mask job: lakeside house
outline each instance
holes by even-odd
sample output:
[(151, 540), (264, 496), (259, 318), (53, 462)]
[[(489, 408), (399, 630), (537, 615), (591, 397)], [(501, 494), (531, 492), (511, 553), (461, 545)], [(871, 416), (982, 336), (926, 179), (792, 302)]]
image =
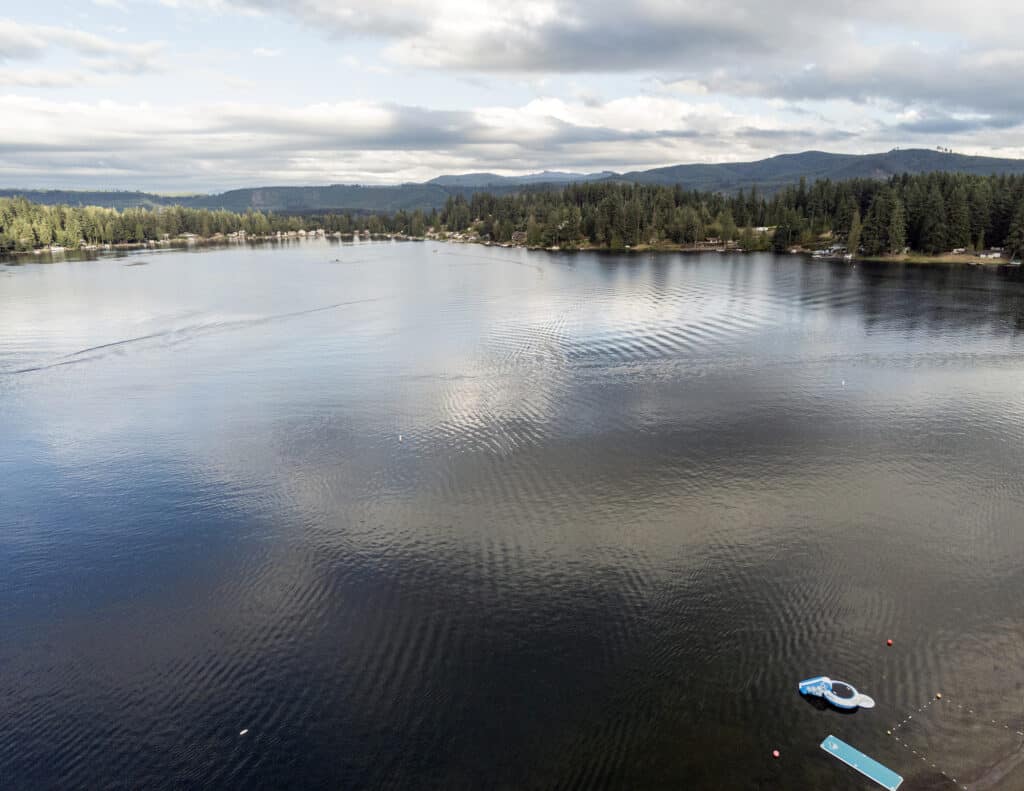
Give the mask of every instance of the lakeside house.
[(846, 252), (846, 245), (836, 243), (824, 248), (816, 250), (812, 253), (812, 257), (819, 258), (837, 258), (843, 256)]
[(983, 259), (997, 259), (1002, 258), (1003, 252), (1001, 248), (991, 248), (980, 253), (979, 257)]

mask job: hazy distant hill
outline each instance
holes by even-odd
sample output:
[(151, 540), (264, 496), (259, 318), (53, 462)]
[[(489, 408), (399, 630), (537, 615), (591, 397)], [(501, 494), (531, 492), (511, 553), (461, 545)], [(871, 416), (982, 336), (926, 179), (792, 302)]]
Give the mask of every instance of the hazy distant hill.
[(361, 211), (392, 211), (438, 208), (444, 205), (450, 193), (437, 185), (408, 183), (394, 186), (333, 185), (320, 187), (267, 187), (234, 190), (217, 195), (204, 196), (193, 199), (183, 205), (201, 208), (222, 208), (234, 211), (244, 211), (250, 208), (281, 213), (336, 210)]
[(802, 177), (810, 181), (828, 178), (834, 181), (855, 178), (886, 178), (899, 173), (954, 172), (987, 175), (994, 173), (1024, 174), (1024, 160), (976, 157), (919, 149), (904, 149), (879, 154), (849, 155), (813, 151), (779, 156), (754, 162), (680, 165), (627, 173), (618, 178), (624, 181), (660, 184), (679, 184), (688, 189), (722, 192), (732, 192), (756, 185), (759, 189), (770, 192), (798, 181)]
[(98, 206), (120, 209), (139, 207), (151, 208), (155, 206), (180, 204), (187, 206), (194, 196), (170, 197), (135, 191), (92, 191), (0, 189), (0, 197), (23, 197), (33, 202), (45, 205)]
[[(165, 196), (140, 192), (0, 189), (0, 197), (23, 197), (40, 204), (91, 205), (123, 209), (127, 208), (178, 205), (193, 208), (220, 209), (243, 212), (251, 208), (267, 212), (301, 214), (332, 211), (361, 213), (429, 210), (443, 207), (448, 198), (456, 193), (469, 194), (484, 189), (497, 195), (515, 191), (528, 184), (489, 184), (485, 186), (459, 186), (445, 187), (430, 183), (388, 186), (334, 185), (320, 187), (308, 186), (280, 186), (239, 189), (212, 195)], [(545, 183), (536, 186), (543, 189)]]
[(212, 195), (165, 196), (139, 192), (0, 189), (0, 197), (20, 196), (41, 204), (94, 205), (122, 209), (143, 206), (179, 205), (194, 208), (221, 209), (243, 212), (250, 208), (279, 213), (306, 213), (320, 211), (387, 212), (421, 209), (426, 211), (443, 206), (452, 191), (430, 184), (404, 184), (392, 186), (333, 185), (320, 187), (288, 186), (239, 189)]
[(540, 184), (560, 184), (585, 182), (619, 177), (619, 174), (609, 171), (587, 174), (557, 171), (544, 171), (537, 173), (520, 176), (508, 177), (490, 173), (474, 173), (458, 175), (442, 175), (426, 183), (447, 187), (477, 187)]
[(622, 174), (608, 172), (585, 174), (551, 171), (515, 177), (486, 173), (440, 176), (428, 182), (386, 186), (333, 185), (325, 186), (283, 186), (233, 190), (216, 195), (167, 196), (138, 192), (0, 190), (0, 197), (19, 195), (42, 204), (98, 205), (119, 208), (181, 204), (190, 207), (244, 211), (251, 208), (280, 213), (310, 213), (320, 211), (386, 212), (440, 209), (451, 195), (485, 191), (502, 194), (528, 187), (532, 189), (555, 188), (570, 182), (608, 180), (684, 186), (688, 190), (730, 192), (755, 187), (769, 193), (796, 182), (802, 177), (810, 181), (827, 178), (834, 181), (856, 178), (887, 178), (893, 174), (941, 171), (988, 175), (993, 173), (1024, 174), (1024, 160), (968, 156), (921, 149), (906, 149), (877, 154), (850, 155), (813, 151), (778, 156), (754, 162), (680, 165)]

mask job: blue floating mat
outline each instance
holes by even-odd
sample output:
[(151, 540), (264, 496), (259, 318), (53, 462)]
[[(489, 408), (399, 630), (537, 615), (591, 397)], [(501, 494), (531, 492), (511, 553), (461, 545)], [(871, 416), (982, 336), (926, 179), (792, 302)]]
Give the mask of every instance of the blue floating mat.
[(857, 750), (836, 737), (830, 735), (821, 743), (820, 747), (827, 752), (890, 791), (896, 791), (903, 781), (902, 777), (863, 753)]

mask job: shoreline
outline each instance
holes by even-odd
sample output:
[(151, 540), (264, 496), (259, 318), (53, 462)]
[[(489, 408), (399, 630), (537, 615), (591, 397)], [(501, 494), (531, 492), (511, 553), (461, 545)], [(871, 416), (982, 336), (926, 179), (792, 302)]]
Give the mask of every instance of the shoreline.
[(454, 244), (474, 244), (482, 246), (521, 249), (537, 252), (602, 252), (622, 254), (637, 253), (725, 253), (748, 254), (764, 253), (787, 256), (801, 256), (824, 262), (855, 264), (859, 263), (958, 266), (968, 268), (982, 268), (992, 271), (1003, 269), (1017, 270), (1022, 268), (1021, 263), (1004, 258), (996, 259), (986, 259), (966, 254), (940, 254), (934, 256), (916, 253), (880, 256), (858, 256), (848, 259), (841, 255), (815, 255), (821, 251), (804, 248), (793, 248), (781, 253), (765, 250), (746, 250), (737, 246), (707, 245), (684, 245), (672, 243), (645, 244), (615, 248), (587, 243), (581, 245), (544, 247), (515, 243), (501, 243), (483, 240), (428, 237), (427, 241), (443, 242)]
[(889, 264), (900, 263), (915, 265), (931, 265), (938, 264), (958, 266), (988, 268), (994, 269), (1001, 267), (1017, 267), (1021, 265), (1007, 258), (986, 259), (976, 255), (962, 254), (943, 254), (933, 255), (909, 253), (909, 254), (858, 257), (854, 260), (875, 263), (885, 263)]
[(358, 232), (328, 232), (318, 230), (279, 232), (263, 235), (247, 234), (243, 232), (227, 234), (216, 234), (206, 237), (190, 234), (157, 240), (148, 240), (144, 242), (134, 242), (91, 244), (84, 244), (74, 247), (54, 245), (18, 251), (0, 251), (0, 260), (31, 257), (97, 252), (124, 252), (166, 249), (186, 249), (196, 247), (304, 241), (314, 239), (341, 241), (350, 240), (385, 241), (427, 241), (426, 237), (413, 237), (402, 234)]
[(16, 252), (10, 251), (0, 252), (0, 260), (94, 252), (128, 252), (132, 251), (290, 242), (318, 239), (340, 241), (394, 241), (427, 242), (527, 250), (532, 252), (565, 253), (586, 252), (628, 254), (685, 253), (751, 254), (762, 253), (803, 256), (818, 261), (837, 263), (901, 264), (915, 266), (931, 266), (936, 265), (983, 269), (989, 271), (1024, 271), (1020, 263), (1004, 259), (983, 259), (976, 255), (964, 254), (945, 254), (933, 255), (910, 253), (897, 255), (844, 257), (840, 255), (818, 255), (819, 251), (803, 248), (791, 248), (783, 253), (774, 253), (770, 250), (745, 250), (734, 243), (716, 244), (680, 244), (669, 242), (650, 244), (628, 245), (616, 248), (586, 242), (579, 244), (550, 246), (530, 245), (520, 242), (499, 242), (467, 237), (457, 233), (440, 234), (431, 232), (424, 236), (410, 236), (402, 233), (332, 232), (316, 229), (257, 235), (240, 232), (203, 237), (193, 234), (142, 242), (87, 244), (70, 248), (57, 245)]

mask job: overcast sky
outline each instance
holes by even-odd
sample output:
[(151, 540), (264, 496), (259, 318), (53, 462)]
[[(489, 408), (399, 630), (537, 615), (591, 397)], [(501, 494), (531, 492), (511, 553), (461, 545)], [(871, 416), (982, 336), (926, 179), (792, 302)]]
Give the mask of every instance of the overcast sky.
[(680, 163), (748, 160), (810, 149), (857, 153), (942, 145), (964, 153), (1024, 157), (1024, 46), (1024, 3), (1008, 0), (894, 2), (870, 0), (722, 0), (718, 2), (569, 0), (490, 2), (481, 0), (201, 0), (0, 0), (0, 186), (213, 191), (244, 185), (417, 182), (443, 173), (628, 170)]

